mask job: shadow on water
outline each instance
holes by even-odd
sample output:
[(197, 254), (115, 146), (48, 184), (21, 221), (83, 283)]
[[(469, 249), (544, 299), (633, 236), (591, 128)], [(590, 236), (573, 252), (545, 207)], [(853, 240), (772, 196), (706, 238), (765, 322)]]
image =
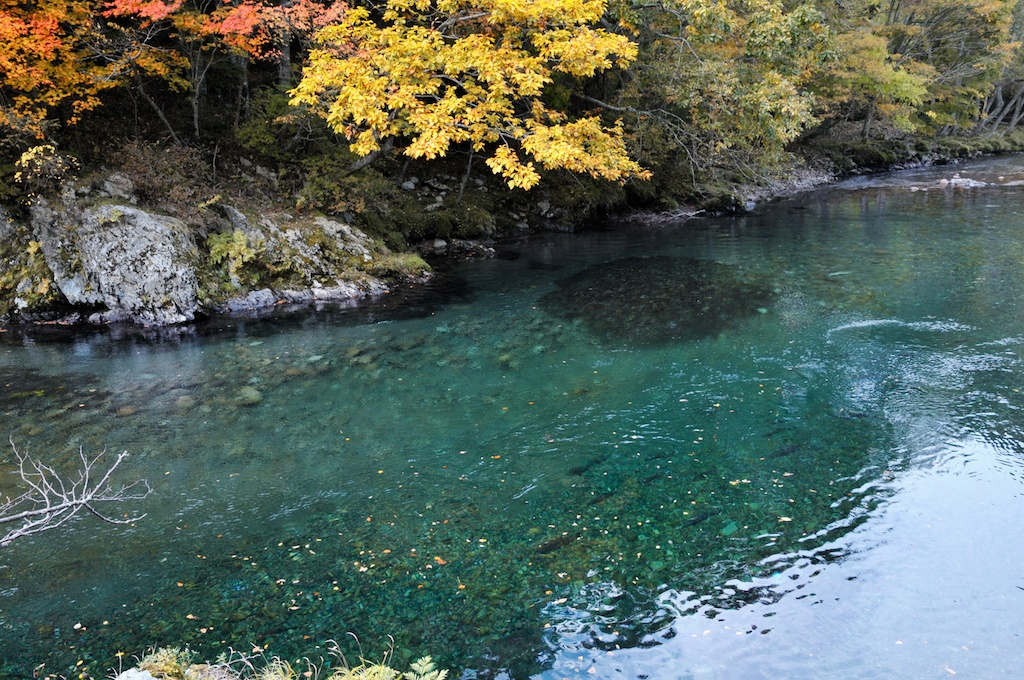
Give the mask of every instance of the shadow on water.
[(473, 294), (469, 283), (458, 275), (442, 272), (426, 283), (401, 284), (379, 297), (354, 300), (296, 304), (284, 303), (271, 307), (201, 319), (194, 322), (171, 327), (149, 328), (128, 324), (94, 325), (86, 323), (63, 323), (51, 322), (20, 324), (6, 328), (0, 335), (0, 346), (39, 342), (57, 345), (71, 345), (84, 343), (97, 347), (106, 343), (173, 343), (238, 333), (256, 336), (268, 336), (280, 332), (294, 332), (297, 327), (325, 325), (338, 326), (351, 326), (399, 321), (431, 316), (447, 306), (472, 303)]
[(625, 258), (594, 266), (561, 281), (558, 289), (542, 298), (541, 305), (555, 315), (569, 320), (578, 319), (595, 335), (604, 341), (627, 346), (650, 346), (685, 340), (697, 340), (719, 334), (744, 319), (760, 312), (766, 314), (776, 294), (766, 281), (748, 273), (738, 266), (684, 257), (662, 257)]

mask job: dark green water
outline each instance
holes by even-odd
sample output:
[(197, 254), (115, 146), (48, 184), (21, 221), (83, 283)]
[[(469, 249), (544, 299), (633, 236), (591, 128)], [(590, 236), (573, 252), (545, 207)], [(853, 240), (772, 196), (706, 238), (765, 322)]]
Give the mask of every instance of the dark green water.
[[(123, 478), (148, 477), (155, 494), (130, 509), (149, 513), (136, 527), (109, 527), (87, 518), (5, 549), (0, 570), (0, 674), (25, 678), (41, 663), (46, 673), (99, 675), (153, 645), (187, 645), (205, 657), (257, 645), (283, 657), (321, 656), (327, 640), (357, 635), (366, 655), (379, 657), (394, 636), (397, 664), (427, 653), (469, 678), (675, 678), (1012, 676), (1024, 669), (1024, 448), (1021, 350), (1024, 338), (1024, 189), (1005, 184), (1024, 177), (1024, 161), (1006, 159), (957, 168), (964, 176), (1003, 184), (969, 191), (938, 190), (932, 183), (954, 170), (936, 169), (846, 185), (736, 218), (529, 240), (507, 247), (513, 258), (467, 262), (444, 281), (398, 305), (234, 322), (195, 336), (116, 340), (105, 334), (25, 338), (12, 331), (0, 336), (0, 418), (19, 448), (47, 460), (72, 461), (79, 448), (132, 452)], [(256, 405), (239, 402), (244, 387), (260, 393)]]

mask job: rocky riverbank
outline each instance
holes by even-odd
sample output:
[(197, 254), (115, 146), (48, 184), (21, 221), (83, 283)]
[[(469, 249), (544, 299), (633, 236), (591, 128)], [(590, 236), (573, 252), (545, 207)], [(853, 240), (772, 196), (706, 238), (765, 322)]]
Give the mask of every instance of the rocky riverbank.
[[(806, 141), (795, 150), (790, 166), (763, 177), (704, 188), (704, 193), (694, 192), (700, 196), (683, 202), (677, 207), (652, 211), (642, 209), (631, 213), (630, 219), (646, 223), (665, 223), (700, 216), (749, 211), (764, 203), (796, 195), (849, 177), (929, 166), (952, 165), (982, 156), (1024, 152), (1024, 133), (1017, 132), (1012, 134), (957, 138), (918, 139), (911, 137), (854, 141), (850, 136), (826, 137)], [(956, 171), (950, 171), (951, 180)]]
[(393, 253), (382, 243), (345, 222), (321, 216), (305, 217), (284, 211), (249, 215), (227, 203), (215, 202), (202, 206), (202, 229), (196, 229), (178, 218), (139, 208), (129, 178), (116, 173), (93, 185), (65, 185), (58, 197), (36, 200), (22, 221), (0, 210), (0, 320), (5, 322), (128, 323), (144, 326), (163, 326), (186, 323), (203, 316), (251, 311), (286, 303), (314, 303), (348, 301), (384, 294), (397, 282), (426, 279), (431, 269), (418, 255)]
[[(464, 194), (453, 175), (422, 182), (411, 177), (381, 194), (372, 209), (327, 216), (305, 215), (297, 203), (291, 210), (275, 199), (276, 175), (261, 167), (247, 174), (250, 164), (239, 164), (238, 182), (252, 186), (265, 177), (268, 190), (261, 200), (237, 202), (207, 191), (208, 198), (193, 200), (186, 215), (170, 214), (158, 204), (139, 199), (153, 191), (137, 188), (129, 175), (116, 170), (85, 181), (66, 181), (46, 198), (35, 197), (27, 210), (0, 210), (0, 323), (126, 324), (144, 327), (168, 327), (215, 315), (255, 313), (282, 305), (353, 303), (388, 293), (397, 283), (428, 280), (432, 270), (423, 258), (493, 256), (487, 242), (456, 236), (471, 233), (486, 239), (541, 230), (572, 230), (600, 220), (603, 213), (632, 205), (626, 190), (612, 187), (602, 195), (586, 182), (571, 190), (552, 185), (539, 187), (529, 198), (477, 179)], [(950, 163), (984, 154), (1018, 151), (1024, 148), (1024, 135), (959, 140), (945, 139), (927, 143), (889, 140), (865, 144), (808, 142), (791, 167), (754, 181), (703, 188), (701, 199), (682, 200), (674, 209), (641, 207), (632, 217), (647, 222), (670, 222), (695, 216), (750, 210), (760, 203), (788, 196), (855, 174), (924, 165)], [(419, 235), (420, 245), (410, 248), (401, 237), (398, 248), (414, 252), (394, 252), (384, 243), (390, 231)], [(376, 224), (390, 214), (392, 220), (418, 220), (416, 229)], [(387, 180), (374, 176), (364, 184), (369, 188)]]

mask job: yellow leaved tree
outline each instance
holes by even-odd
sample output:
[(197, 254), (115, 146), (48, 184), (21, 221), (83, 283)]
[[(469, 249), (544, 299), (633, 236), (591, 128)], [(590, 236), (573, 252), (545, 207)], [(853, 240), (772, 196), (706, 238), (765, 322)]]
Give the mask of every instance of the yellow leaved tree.
[(291, 93), (293, 104), (311, 106), (334, 130), (347, 134), (353, 151), (366, 158), (399, 141), (406, 156), (429, 159), (445, 156), (455, 144), (466, 144), (486, 157), (486, 164), (511, 187), (530, 188), (539, 182), (538, 166), (548, 169), (560, 168), (618, 182), (631, 178), (649, 175), (627, 154), (621, 124), (606, 125), (594, 115), (574, 118), (545, 104), (544, 89), (557, 78), (587, 78), (607, 69), (624, 67), (636, 58), (636, 46), (625, 37), (594, 26), (604, 15), (606, 0), (389, 0), (375, 12), (362, 7), (349, 9), (340, 21), (320, 31), (299, 85)]

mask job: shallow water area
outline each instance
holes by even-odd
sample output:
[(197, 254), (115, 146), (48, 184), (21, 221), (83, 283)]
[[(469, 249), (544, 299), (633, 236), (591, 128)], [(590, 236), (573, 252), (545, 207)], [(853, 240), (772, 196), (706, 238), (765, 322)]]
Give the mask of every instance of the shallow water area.
[[(1022, 572), (1021, 362), (1024, 279), (1022, 160), (1015, 157), (855, 181), (736, 217), (535, 238), (506, 246), (508, 257), (460, 264), (440, 289), (395, 305), (257, 319), (236, 319), (196, 335), (113, 339), (101, 333), (50, 339), (0, 334), (0, 417), (20, 450), (70, 465), (79, 451), (130, 451), (122, 478), (147, 477), (156, 492), (124, 511), (148, 513), (135, 527), (112, 527), (86, 518), (6, 548), (0, 575), (0, 676), (90, 671), (95, 676), (153, 645), (186, 646), (205, 656), (256, 646), (288, 658), (323, 656), (325, 641), (356, 634), (366, 654), (379, 657), (394, 635), (398, 665), (426, 653), (467, 677), (946, 677), (1000, 677), (1024, 667)], [(710, 332), (690, 333), (672, 325), (673, 284), (682, 296), (694, 288), (692, 271), (723, 276), (700, 297), (715, 322)], [(640, 276), (609, 293), (600, 274), (635, 269), (652, 262), (657, 284)], [(955, 172), (977, 179), (977, 187), (939, 186)], [(597, 303), (584, 319), (575, 313), (594, 286)], [(733, 280), (738, 294), (711, 295)]]

